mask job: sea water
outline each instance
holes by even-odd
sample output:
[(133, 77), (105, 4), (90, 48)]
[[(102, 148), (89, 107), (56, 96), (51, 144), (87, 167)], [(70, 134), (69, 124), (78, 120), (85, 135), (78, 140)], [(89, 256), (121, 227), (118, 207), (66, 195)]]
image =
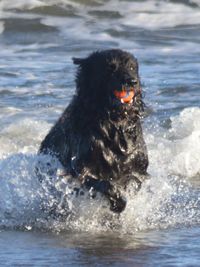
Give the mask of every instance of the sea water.
[[(200, 266), (199, 245), (200, 226), (200, 77), (200, 0), (169, 1), (159, 0), (140, 1), (122, 0), (20, 0), (14, 1), (0, 0), (0, 9), (0, 143), (0, 265), (5, 266), (192, 266)], [(128, 51), (136, 56), (140, 65), (140, 75), (148, 116), (143, 119), (144, 136), (147, 144), (150, 164), (148, 171), (152, 179), (145, 181), (139, 193), (135, 196), (131, 189), (127, 193), (127, 208), (120, 216), (112, 213), (105, 202), (101, 197), (92, 200), (87, 197), (77, 198), (72, 195), (70, 187), (65, 181), (58, 181), (55, 185), (62, 193), (63, 198), (70, 212), (66, 218), (47, 216), (41, 206), (41, 202), (48, 206), (54, 205), (54, 199), (51, 193), (40, 185), (33, 169), (39, 158), (37, 154), (40, 143), (72, 98), (75, 90), (75, 76), (76, 68), (72, 62), (71, 57), (85, 57), (93, 51), (109, 48), (120, 48)], [(49, 160), (44, 157), (39, 160)]]

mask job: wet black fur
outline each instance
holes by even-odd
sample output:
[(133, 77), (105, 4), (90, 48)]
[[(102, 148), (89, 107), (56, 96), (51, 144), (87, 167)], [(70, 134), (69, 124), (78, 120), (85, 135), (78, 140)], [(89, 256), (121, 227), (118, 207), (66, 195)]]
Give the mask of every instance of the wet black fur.
[[(121, 212), (125, 207), (126, 202), (120, 192), (121, 188), (126, 188), (127, 183), (132, 182), (136, 183), (139, 190), (143, 180), (147, 175), (148, 159), (146, 147), (143, 137), (140, 118), (143, 107), (142, 97), (140, 87), (140, 81), (138, 73), (138, 63), (134, 56), (122, 50), (113, 49), (113, 50), (98, 51), (93, 53), (84, 59), (73, 58), (74, 64), (78, 65), (78, 70), (76, 76), (76, 93), (71, 102), (59, 119), (42, 142), (39, 153), (50, 154), (57, 157), (64, 167), (66, 171), (66, 173), (79, 180), (82, 186), (90, 189), (91, 187), (105, 195), (110, 200), (111, 210)], [(132, 104), (122, 104), (114, 97), (113, 90), (120, 90), (123, 84), (128, 84), (134, 81), (134, 87), (136, 91), (136, 95)]]

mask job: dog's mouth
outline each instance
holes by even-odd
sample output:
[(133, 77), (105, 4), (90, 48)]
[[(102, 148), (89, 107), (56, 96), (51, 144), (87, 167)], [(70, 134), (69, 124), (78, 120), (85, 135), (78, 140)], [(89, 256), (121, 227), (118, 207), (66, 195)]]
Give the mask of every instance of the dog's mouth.
[(135, 90), (133, 86), (122, 85), (122, 86), (121, 90), (116, 90), (113, 92), (115, 97), (123, 104), (129, 104), (133, 103), (133, 100), (135, 96)]

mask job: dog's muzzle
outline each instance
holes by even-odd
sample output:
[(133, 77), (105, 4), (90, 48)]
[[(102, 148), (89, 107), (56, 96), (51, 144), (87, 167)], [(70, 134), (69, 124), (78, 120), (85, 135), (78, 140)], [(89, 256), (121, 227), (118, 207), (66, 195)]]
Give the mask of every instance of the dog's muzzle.
[(132, 103), (135, 96), (135, 91), (134, 87), (128, 87), (123, 85), (121, 90), (119, 91), (120, 90), (115, 90), (114, 92), (114, 96), (123, 104), (130, 104)]

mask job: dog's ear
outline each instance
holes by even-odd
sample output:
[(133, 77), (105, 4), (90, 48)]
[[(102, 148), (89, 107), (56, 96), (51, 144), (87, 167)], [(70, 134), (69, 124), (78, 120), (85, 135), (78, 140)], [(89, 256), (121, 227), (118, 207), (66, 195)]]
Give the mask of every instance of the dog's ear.
[(76, 65), (80, 65), (80, 66), (84, 64), (86, 61), (86, 59), (82, 58), (77, 58), (73, 57), (72, 59), (74, 64)]

